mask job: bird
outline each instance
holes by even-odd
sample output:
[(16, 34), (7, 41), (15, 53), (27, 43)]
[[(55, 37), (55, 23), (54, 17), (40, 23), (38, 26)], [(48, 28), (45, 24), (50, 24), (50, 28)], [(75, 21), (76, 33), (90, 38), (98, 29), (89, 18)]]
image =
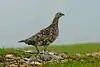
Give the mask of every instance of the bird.
[(65, 16), (65, 14), (61, 12), (57, 12), (54, 17), (51, 24), (47, 27), (40, 30), (40, 31), (33, 35), (28, 38), (27, 38), (23, 40), (18, 41), (19, 43), (24, 42), (26, 44), (30, 45), (35, 46), (36, 49), (39, 54), (40, 52), (38, 48), (38, 46), (42, 46), (45, 48), (42, 50), (46, 51), (47, 47), (56, 40), (59, 35), (59, 21), (60, 17)]

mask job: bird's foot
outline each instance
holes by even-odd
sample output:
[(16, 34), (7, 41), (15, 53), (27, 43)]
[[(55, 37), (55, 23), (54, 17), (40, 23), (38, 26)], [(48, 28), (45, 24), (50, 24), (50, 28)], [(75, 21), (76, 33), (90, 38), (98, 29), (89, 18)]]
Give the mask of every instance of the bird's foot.
[(49, 53), (47, 52), (49, 51), (44, 51), (43, 49), (42, 53), (45, 54)]

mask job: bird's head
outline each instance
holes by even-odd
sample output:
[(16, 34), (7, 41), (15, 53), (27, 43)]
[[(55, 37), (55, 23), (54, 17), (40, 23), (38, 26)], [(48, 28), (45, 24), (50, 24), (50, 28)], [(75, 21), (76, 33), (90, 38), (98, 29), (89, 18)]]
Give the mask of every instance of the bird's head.
[(62, 12), (57, 12), (55, 16), (55, 17), (59, 18), (65, 15), (66, 14), (60, 13)]

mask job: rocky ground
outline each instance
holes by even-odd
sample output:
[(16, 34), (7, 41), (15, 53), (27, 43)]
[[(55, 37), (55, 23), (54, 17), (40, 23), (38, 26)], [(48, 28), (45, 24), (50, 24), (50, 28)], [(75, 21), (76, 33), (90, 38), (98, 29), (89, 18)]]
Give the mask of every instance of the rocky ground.
[[(31, 50), (23, 51), (26, 53), (30, 53), (33, 54), (29, 57), (20, 57), (16, 56), (13, 54), (7, 54), (3, 57), (1, 58), (4, 58), (4, 61), (0, 63), (1, 65), (5, 65), (2, 67), (31, 67), (35, 66), (38, 67), (36, 66), (41, 67), (43, 66), (43, 64), (56, 62), (57, 63), (69, 62), (73, 61), (88, 62), (94, 62), (94, 59), (98, 59), (96, 60), (100, 59), (100, 51), (95, 52), (91, 53), (84, 54), (76, 53), (70, 56), (67, 52), (58, 53), (52, 52), (42, 52), (39, 54), (38, 54), (35, 52)], [(92, 60), (91, 58), (92, 56)]]

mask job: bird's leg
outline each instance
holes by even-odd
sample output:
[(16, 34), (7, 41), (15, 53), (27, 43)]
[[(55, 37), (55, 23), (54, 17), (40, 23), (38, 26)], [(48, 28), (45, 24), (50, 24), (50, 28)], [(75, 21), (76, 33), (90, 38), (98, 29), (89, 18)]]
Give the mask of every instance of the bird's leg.
[(37, 46), (35, 44), (36, 49), (39, 55), (40, 52)]
[(35, 55), (36, 59), (38, 56), (41, 58), (40, 54), (39, 56), (40, 52), (37, 45), (35, 45), (37, 51), (37, 55)]
[(45, 53), (48, 46), (46, 44), (44, 47), (44, 51)]

